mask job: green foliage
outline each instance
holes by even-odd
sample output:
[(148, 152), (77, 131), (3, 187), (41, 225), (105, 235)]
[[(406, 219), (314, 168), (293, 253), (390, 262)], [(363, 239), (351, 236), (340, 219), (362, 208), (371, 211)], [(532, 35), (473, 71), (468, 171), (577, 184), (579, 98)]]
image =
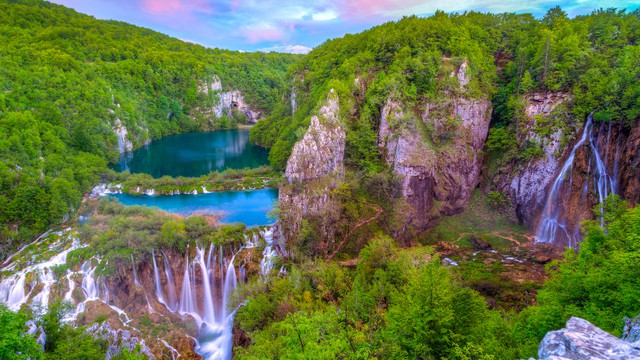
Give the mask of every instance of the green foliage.
[[(62, 321), (69, 311), (74, 311), (72, 304), (67, 303), (53, 302), (48, 308), (46, 312), (39, 321), (46, 335), (44, 350), (44, 359), (59, 360), (67, 359), (76, 360), (101, 360), (105, 358), (108, 345), (107, 341), (94, 337), (88, 333), (81, 327), (75, 327)], [(136, 354), (126, 350), (122, 350), (115, 358), (128, 360), (139, 359), (145, 359), (143, 355)]]
[[(516, 334), (525, 341), (528, 354), (533, 355), (539, 342), (547, 331), (563, 327), (566, 320), (573, 316), (584, 318), (602, 329), (615, 335), (620, 335), (624, 317), (632, 317), (640, 313), (640, 305), (637, 300), (640, 295), (640, 283), (637, 276), (640, 264), (640, 207), (628, 209), (627, 204), (614, 197), (608, 199), (605, 206), (605, 229), (600, 228), (599, 220), (586, 223), (586, 236), (578, 252), (569, 249), (564, 260), (555, 264), (551, 279), (545, 284), (538, 296), (539, 306), (527, 308), (523, 313)], [(600, 207), (594, 210), (600, 215)]]
[(235, 349), (239, 358), (333, 358), (340, 357), (352, 359), (387, 358), (391, 359), (414, 358), (441, 358), (464, 359), (480, 356), (484, 359), (493, 358), (486, 354), (494, 354), (499, 358), (514, 358), (516, 354), (508, 334), (509, 328), (500, 315), (489, 311), (483, 298), (472, 290), (461, 286), (427, 249), (415, 248), (410, 251), (401, 251), (387, 236), (377, 236), (361, 252), (356, 270), (350, 271), (335, 264), (314, 263), (292, 268), (286, 277), (271, 279), (267, 284), (251, 283), (240, 287), (240, 298), (246, 298), (245, 306), (239, 308), (236, 318), (239, 327), (251, 337), (251, 347)]
[(26, 334), (26, 328), (25, 324), (28, 319), (27, 315), (23, 313), (15, 313), (6, 308), (7, 307), (0, 303), (0, 358), (10, 360), (42, 359), (40, 347), (37, 343), (33, 335)]
[(242, 91), (246, 101), (255, 108), (268, 112), (280, 98), (280, 90), (284, 87), (286, 70), (299, 56), (271, 53), (241, 53), (208, 48), (188, 43), (142, 28), (115, 21), (102, 21), (45, 1), (20, 0), (0, 2), (0, 165), (0, 248), (7, 253), (53, 224), (60, 223), (80, 205), (83, 194), (88, 192), (106, 169), (107, 162), (118, 158), (118, 139), (113, 129), (119, 122), (128, 129), (127, 139), (136, 147), (150, 140), (177, 133), (205, 129), (236, 126), (246, 122), (246, 116), (236, 111), (225, 125), (210, 121), (206, 114), (216, 101), (216, 92), (199, 90), (219, 79), (227, 87)]

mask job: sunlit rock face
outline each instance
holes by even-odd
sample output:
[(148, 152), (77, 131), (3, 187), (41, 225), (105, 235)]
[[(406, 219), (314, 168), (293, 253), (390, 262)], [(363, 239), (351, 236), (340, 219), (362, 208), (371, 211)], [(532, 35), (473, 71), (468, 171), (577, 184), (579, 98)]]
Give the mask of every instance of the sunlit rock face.
[(319, 114), (311, 117), (311, 123), (303, 138), (295, 144), (291, 155), (287, 163), (285, 174), (289, 182), (312, 180), (335, 174), (341, 178), (344, 172), (344, 164), (345, 132), (338, 118), (339, 110), (339, 104), (337, 95), (332, 89), (325, 105), (321, 107)]
[(539, 347), (538, 355), (540, 360), (556, 359), (557, 360), (569, 359), (573, 360), (584, 359), (603, 359), (628, 360), (640, 358), (640, 344), (626, 342), (602, 330), (585, 320), (573, 316), (567, 323), (565, 328), (557, 331), (553, 331), (546, 334)]
[(439, 102), (426, 102), (418, 105), (418, 110), (408, 109), (399, 101), (389, 98), (382, 110), (378, 134), (378, 146), (384, 158), (392, 169), (400, 184), (401, 197), (410, 205), (409, 211), (405, 211), (399, 216), (404, 219), (404, 224), (399, 233), (411, 228), (421, 232), (435, 225), (442, 216), (458, 214), (463, 211), (473, 191), (478, 185), (483, 159), (481, 152), (488, 133), (491, 111), (490, 101), (485, 98), (464, 97), (464, 90), (469, 81), (469, 76), (466, 72), (468, 63), (464, 62), (450, 75), (457, 78), (460, 86), (460, 94), (443, 95)]
[(335, 218), (339, 215), (335, 210), (338, 205), (330, 191), (335, 188), (344, 175), (344, 156), (346, 135), (338, 117), (340, 110), (338, 97), (333, 88), (329, 93), (325, 103), (320, 109), (317, 115), (312, 116), (310, 126), (301, 140), (296, 143), (287, 164), (285, 174), (288, 182), (280, 190), (279, 200), (281, 209), (280, 220), (280, 230), (285, 240), (289, 242), (298, 236), (303, 219), (311, 219), (319, 221), (321, 235), (324, 240), (316, 250), (321, 254), (326, 254), (331, 246), (335, 243)]
[(198, 93), (207, 96), (211, 95), (211, 106), (195, 109), (195, 113), (205, 117), (211, 117), (220, 118), (224, 116), (232, 117), (234, 110), (244, 113), (250, 123), (254, 123), (263, 118), (261, 111), (253, 108), (246, 101), (241, 91), (235, 90), (224, 91), (223, 84), (218, 76), (214, 76), (210, 79), (201, 81), (198, 85)]

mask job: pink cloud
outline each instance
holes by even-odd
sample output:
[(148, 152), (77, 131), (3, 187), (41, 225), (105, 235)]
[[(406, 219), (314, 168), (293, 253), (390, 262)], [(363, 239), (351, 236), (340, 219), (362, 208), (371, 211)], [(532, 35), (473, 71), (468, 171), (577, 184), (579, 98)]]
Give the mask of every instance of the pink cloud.
[(280, 29), (274, 26), (268, 24), (256, 25), (258, 26), (247, 27), (241, 30), (241, 33), (249, 43), (256, 43), (264, 41), (279, 41), (283, 40), (287, 38), (287, 34)]
[(212, 9), (206, 0), (141, 0), (141, 9), (146, 12), (156, 15), (167, 15), (180, 16), (182, 17), (192, 15), (196, 13), (211, 13)]

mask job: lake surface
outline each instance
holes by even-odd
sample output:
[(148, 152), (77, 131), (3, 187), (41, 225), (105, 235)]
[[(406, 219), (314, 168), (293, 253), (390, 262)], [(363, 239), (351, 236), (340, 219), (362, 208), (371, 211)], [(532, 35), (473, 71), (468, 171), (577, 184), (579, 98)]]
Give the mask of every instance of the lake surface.
[(273, 206), (278, 197), (278, 189), (261, 189), (263, 190), (214, 192), (205, 194), (191, 195), (168, 195), (150, 196), (144, 195), (140, 196), (124, 194), (114, 194), (108, 195), (116, 198), (123, 204), (128, 206), (137, 205), (155, 207), (165, 211), (185, 216), (204, 213), (209, 214), (222, 214), (221, 221), (225, 223), (241, 222), (249, 226), (267, 225), (271, 224), (276, 220), (270, 219), (266, 216)]
[(148, 173), (156, 179), (165, 175), (174, 176), (197, 177), (216, 170), (254, 168), (268, 163), (268, 150), (249, 143), (249, 129), (180, 134), (153, 141), (148, 145), (129, 154), (125, 154), (119, 162), (110, 167), (118, 172), (128, 170), (133, 173)]

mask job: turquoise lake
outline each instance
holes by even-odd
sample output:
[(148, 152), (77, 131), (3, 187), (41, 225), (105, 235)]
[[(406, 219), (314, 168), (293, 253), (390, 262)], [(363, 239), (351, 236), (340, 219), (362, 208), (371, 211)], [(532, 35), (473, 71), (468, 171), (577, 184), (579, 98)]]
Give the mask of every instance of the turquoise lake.
[(165, 175), (174, 176), (197, 177), (217, 170), (251, 168), (255, 168), (268, 163), (268, 150), (249, 143), (249, 129), (180, 134), (153, 141), (148, 145), (123, 156), (119, 162), (110, 167), (118, 172), (128, 170), (133, 173), (148, 173), (156, 179)]
[(163, 195), (157, 196), (118, 194), (110, 195), (126, 206), (139, 205), (155, 207), (161, 210), (185, 216), (197, 214), (222, 214), (221, 222), (228, 223), (241, 222), (249, 226), (267, 225), (271, 224), (276, 220), (270, 219), (266, 216), (272, 208), (278, 197), (278, 189), (263, 189), (261, 190), (213, 192), (205, 194), (191, 195)]

